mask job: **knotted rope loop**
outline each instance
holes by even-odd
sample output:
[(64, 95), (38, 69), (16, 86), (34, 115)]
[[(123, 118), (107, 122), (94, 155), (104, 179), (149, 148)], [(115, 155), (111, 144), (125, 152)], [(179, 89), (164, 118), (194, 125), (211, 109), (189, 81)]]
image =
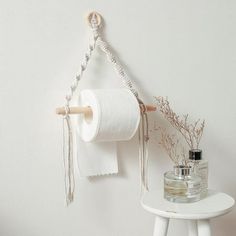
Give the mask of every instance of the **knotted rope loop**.
[(102, 19), (99, 13), (95, 12), (91, 12), (87, 17), (88, 22), (93, 32), (94, 38), (96, 41), (99, 36), (98, 28), (101, 27)]
[(94, 11), (92, 12), (90, 12), (87, 17), (87, 20), (90, 26), (90, 27), (95, 28), (101, 27), (102, 19), (101, 15), (98, 13)]
[(65, 113), (64, 117), (68, 117), (70, 112), (70, 108), (68, 103), (65, 107)]

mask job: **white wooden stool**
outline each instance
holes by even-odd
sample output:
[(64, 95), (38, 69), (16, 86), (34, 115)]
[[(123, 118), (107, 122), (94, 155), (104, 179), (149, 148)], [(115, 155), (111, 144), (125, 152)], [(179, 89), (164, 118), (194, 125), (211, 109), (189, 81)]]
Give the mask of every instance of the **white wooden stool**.
[(211, 236), (210, 219), (216, 217), (223, 215), (231, 211), (235, 203), (234, 199), (228, 195), (224, 193), (209, 190), (207, 197), (197, 202), (191, 203), (174, 203), (167, 201), (164, 197), (163, 191), (153, 191), (145, 193), (142, 199), (141, 203), (144, 209), (154, 214), (155, 214), (155, 221), (154, 232), (153, 236), (166, 236), (168, 231), (169, 219), (181, 219), (188, 220), (188, 228), (189, 236)]

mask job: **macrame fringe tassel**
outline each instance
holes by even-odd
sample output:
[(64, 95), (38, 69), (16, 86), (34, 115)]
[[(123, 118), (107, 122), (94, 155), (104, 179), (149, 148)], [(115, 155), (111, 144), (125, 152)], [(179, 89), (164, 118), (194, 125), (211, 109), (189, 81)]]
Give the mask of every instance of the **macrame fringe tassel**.
[(66, 202), (67, 206), (71, 203), (72, 203), (74, 199), (75, 183), (74, 173), (73, 154), (73, 138), (71, 121), (70, 117), (67, 112), (63, 119), (63, 157), (64, 163), (65, 177), (64, 175), (65, 186)]
[(141, 106), (141, 118), (139, 128), (139, 153), (140, 173), (140, 187), (141, 197), (145, 191), (148, 191), (148, 145), (149, 137), (148, 128), (149, 130), (148, 123), (148, 119), (146, 111), (146, 108), (143, 102), (139, 101)]

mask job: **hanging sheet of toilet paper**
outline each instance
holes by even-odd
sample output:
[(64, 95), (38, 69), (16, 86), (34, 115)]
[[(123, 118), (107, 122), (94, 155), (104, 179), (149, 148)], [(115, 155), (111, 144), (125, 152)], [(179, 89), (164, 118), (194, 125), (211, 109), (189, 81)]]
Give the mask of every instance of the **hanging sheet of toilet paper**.
[(140, 110), (138, 101), (131, 91), (127, 89), (102, 89), (90, 90), (82, 90), (79, 97), (79, 106), (90, 106), (93, 112), (92, 117), (80, 116), (79, 117), (77, 129), (77, 155), (79, 171), (80, 176), (83, 177), (118, 173), (117, 154), (117, 141), (121, 141), (130, 140), (136, 132), (138, 128), (140, 120)]

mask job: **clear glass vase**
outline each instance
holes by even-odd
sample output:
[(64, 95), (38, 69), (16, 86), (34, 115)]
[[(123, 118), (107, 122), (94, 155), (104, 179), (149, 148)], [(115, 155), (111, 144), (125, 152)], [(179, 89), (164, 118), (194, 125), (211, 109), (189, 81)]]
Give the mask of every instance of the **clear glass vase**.
[(181, 165), (177, 165), (179, 166), (174, 166), (174, 171), (170, 171), (165, 173), (164, 176), (164, 198), (172, 202), (181, 203), (188, 203), (197, 201), (201, 199), (201, 178), (192, 172), (192, 168), (189, 166)]

